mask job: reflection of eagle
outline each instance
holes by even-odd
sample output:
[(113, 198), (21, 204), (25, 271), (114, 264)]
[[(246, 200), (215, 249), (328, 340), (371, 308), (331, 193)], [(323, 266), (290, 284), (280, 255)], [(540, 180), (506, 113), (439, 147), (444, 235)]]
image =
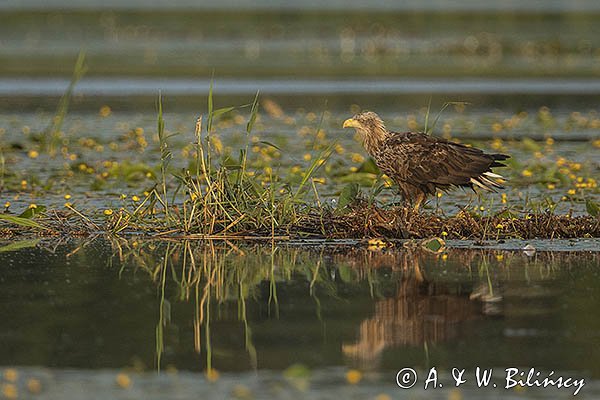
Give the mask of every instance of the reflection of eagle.
[(486, 154), (481, 150), (427, 135), (423, 133), (398, 133), (388, 131), (379, 116), (373, 112), (364, 112), (344, 121), (343, 128), (353, 127), (361, 135), (365, 149), (372, 156), (379, 168), (397, 184), (404, 199), (414, 205), (416, 211), (428, 195), (435, 194), (437, 189), (447, 190), (453, 187), (479, 187), (493, 192), (496, 188), (502, 188), (501, 183), (502, 176), (493, 173), (490, 168), (506, 166), (499, 162), (510, 157), (503, 154)]
[[(421, 251), (393, 253), (395, 263), (389, 258), (390, 254), (384, 255), (382, 261), (402, 270), (401, 278), (397, 283), (397, 291), (394, 297), (381, 299), (376, 302), (373, 315), (361, 322), (357, 340), (352, 343), (343, 343), (342, 348), (343, 354), (361, 363), (361, 367), (370, 368), (379, 363), (385, 350), (394, 347), (408, 347), (421, 346), (426, 343), (440, 343), (460, 336), (462, 324), (466, 321), (480, 317), (478, 305), (470, 300), (468, 291), (460, 285), (454, 285), (449, 282), (428, 280), (420, 265), (431, 262), (424, 258), (425, 254)], [(371, 259), (369, 265), (376, 265), (379, 260)]]

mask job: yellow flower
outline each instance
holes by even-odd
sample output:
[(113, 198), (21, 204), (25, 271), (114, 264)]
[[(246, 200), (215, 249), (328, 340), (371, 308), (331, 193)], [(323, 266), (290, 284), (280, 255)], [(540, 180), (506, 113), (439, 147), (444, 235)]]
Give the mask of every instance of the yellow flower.
[(304, 154), (303, 158), (306, 162), (307, 161), (311, 160), (312, 157), (310, 153), (305, 153), (307, 154)]
[(116, 382), (118, 386), (124, 389), (130, 388), (131, 384), (131, 380), (129, 376), (127, 374), (123, 373), (119, 373), (116, 377)]
[(69, 194), (65, 194), (64, 197), (65, 200), (67, 200), (71, 199), (72, 196)]
[(113, 210), (111, 209), (105, 209), (103, 213), (105, 214), (103, 215), (109, 216), (113, 214)]
[(547, 183), (547, 188), (550, 190), (554, 190), (556, 188), (555, 184), (551, 183), (549, 183), (548, 185)]
[(137, 195), (133, 195), (132, 197), (132, 201), (136, 202), (140, 201), (140, 199)]
[(569, 189), (567, 193), (570, 195), (574, 195), (576, 194), (576, 190), (574, 189)]
[(355, 153), (353, 153), (351, 157), (352, 162), (357, 163), (362, 163), (364, 162), (364, 158), (361, 154)]
[(497, 227), (495, 228), (500, 230), (504, 228), (505, 227), (501, 224), (497, 224), (496, 226)]
[(346, 374), (346, 378), (347, 382), (353, 385), (357, 384), (361, 381), (362, 377), (362, 373), (359, 371), (354, 369), (350, 369)]
[(555, 142), (553, 138), (549, 137), (546, 140), (546, 144), (550, 146), (554, 144)]
[(376, 238), (374, 239), (369, 239), (368, 242), (368, 246), (386, 247), (386, 243), (383, 240)]
[(8, 209), (11, 205), (12, 204), (8, 201), (3, 205), (6, 206), (4, 207)]
[(72, 208), (72, 203), (68, 202), (65, 202), (64, 205), (65, 208)]
[(503, 127), (500, 123), (497, 122), (492, 125), (492, 131), (496, 133), (502, 131)]
[(22, 188), (25, 188), (28, 184), (29, 183), (25, 180), (22, 180), (21, 183)]
[(501, 196), (501, 202), (504, 204), (508, 203), (507, 202), (507, 195), (504, 193), (502, 193)]
[(451, 389), (448, 395), (448, 400), (463, 400), (463, 396), (461, 391), (459, 390), (461, 389), (454, 388), (452, 389)]
[(37, 158), (39, 156), (39, 152), (35, 150), (30, 150), (28, 153), (28, 157), (32, 158), (33, 159)]
[(38, 206), (34, 203), (32, 203), (27, 207), (30, 209), (36, 209), (37, 207)]
[(442, 234), (441, 235), (445, 237), (446, 236), (449, 234), (445, 231), (444, 231), (440, 233)]
[(234, 398), (239, 399), (251, 399), (253, 398), (252, 391), (247, 387), (241, 384), (237, 384), (233, 387), (232, 392), (232, 394)]
[(18, 371), (12, 368), (9, 368), (4, 371), (4, 379), (7, 381), (12, 382), (16, 382), (16, 381), (18, 378)]
[(4, 398), (9, 399), (17, 399), (18, 397), (18, 390), (16, 385), (11, 383), (7, 383), (9, 384), (2, 384), (2, 394)]
[(125, 200), (127, 197), (127, 195), (125, 194), (121, 194), (120, 197), (121, 200)]
[(504, 255), (502, 254), (497, 254), (495, 257), (497, 261), (502, 261), (504, 257)]
[(448, 259), (448, 255), (447, 254), (443, 254), (442, 257), (442, 261), (446, 261)]
[(212, 368), (206, 371), (206, 377), (210, 382), (214, 382), (218, 380), (220, 378), (220, 374), (216, 369)]
[(526, 169), (522, 171), (522, 176), (527, 177), (531, 177), (533, 174), (530, 170)]
[(498, 138), (494, 138), (491, 144), (491, 147), (496, 150), (499, 150), (503, 148), (503, 144), (502, 139)]
[(111, 108), (107, 105), (105, 105), (101, 107), (99, 111), (99, 115), (102, 117), (108, 117), (111, 113)]
[(37, 394), (41, 392), (42, 387), (41, 383), (38, 379), (34, 378), (30, 378), (27, 382), (27, 387), (30, 393)]
[(440, 198), (444, 195), (443, 194), (442, 192), (437, 192), (437, 197)]

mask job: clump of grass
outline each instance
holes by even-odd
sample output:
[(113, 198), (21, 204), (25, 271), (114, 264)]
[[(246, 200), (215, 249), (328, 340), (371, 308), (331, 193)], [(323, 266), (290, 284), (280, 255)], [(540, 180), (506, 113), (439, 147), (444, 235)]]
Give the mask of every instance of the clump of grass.
[(280, 181), (270, 168), (267, 175), (250, 169), (248, 155), (249, 138), (259, 111), (259, 95), (249, 104), (250, 112), (246, 129), (246, 143), (237, 160), (227, 159), (219, 162), (211, 145), (214, 118), (236, 109), (232, 107), (213, 109), (212, 84), (208, 99), (208, 113), (206, 119), (206, 132), (202, 129), (204, 120), (201, 116), (197, 121), (195, 132), (195, 168), (186, 169), (179, 173), (169, 173), (169, 162), (172, 156), (169, 147), (163, 116), (162, 97), (158, 97), (158, 131), (160, 154), (160, 180), (145, 199), (133, 210), (123, 209), (110, 217), (109, 230), (116, 233), (128, 230), (138, 230), (202, 237), (237, 235), (272, 236), (288, 234), (291, 227), (300, 226), (302, 222), (315, 208), (314, 202), (308, 201), (308, 194), (313, 194), (318, 198), (315, 185), (309, 185), (314, 174), (326, 161), (333, 151), (332, 145), (321, 151), (304, 173), (298, 185), (294, 187)]

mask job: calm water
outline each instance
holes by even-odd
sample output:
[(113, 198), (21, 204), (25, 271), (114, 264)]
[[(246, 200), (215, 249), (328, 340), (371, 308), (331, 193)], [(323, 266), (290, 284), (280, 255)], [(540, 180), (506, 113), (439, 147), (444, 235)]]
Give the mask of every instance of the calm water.
[[(206, 97), (207, 83), (213, 73), (222, 95), (253, 95), (257, 90), (298, 107), (336, 108), (345, 111), (353, 104), (403, 113), (402, 107), (409, 105), (425, 106), (430, 95), (435, 101), (470, 100), (476, 108), (502, 104), (513, 109), (551, 105), (595, 104), (598, 96), (600, 28), (596, 22), (600, 14), (597, 1), (559, 2), (464, 2), (411, 1), (407, 2), (376, 1), (367, 6), (359, 2), (232, 2), (154, 1), (102, 2), (83, 0), (73, 2), (3, 1), (0, 8), (0, 97), (5, 107), (27, 104), (31, 108), (43, 107), (45, 97), (57, 98), (65, 87), (77, 54), (82, 49), (86, 51), (89, 68), (88, 78), (81, 82), (79, 107), (96, 105), (98, 101), (119, 98), (121, 107), (135, 107), (138, 101), (131, 96), (155, 96), (159, 89), (168, 97), (189, 97), (177, 106), (195, 107)], [(310, 95), (321, 99), (313, 105)], [(520, 94), (503, 101), (507, 94)]]
[[(92, 397), (114, 392), (114, 396), (161, 398), (170, 387), (174, 398), (184, 398), (194, 393), (229, 397), (239, 383), (259, 398), (270, 396), (289, 398), (314, 398), (351, 393), (357, 398), (372, 398), (384, 392), (396, 398), (419, 398), (426, 393), (420, 389), (401, 391), (394, 383), (396, 371), (407, 366), (421, 372), (435, 366), (447, 388), (437, 391), (438, 398), (450, 397), (451, 367), (462, 367), (472, 374), (476, 368), (534, 367), (547, 374), (551, 370), (587, 380), (581, 397), (598, 396), (600, 325), (597, 311), (600, 297), (599, 252), (539, 252), (529, 256), (520, 251), (448, 250), (443, 256), (418, 249), (370, 250), (348, 246), (259, 246), (178, 242), (168, 243), (101, 239), (88, 242), (38, 242), (36, 247), (12, 251), (3, 246), (0, 258), (2, 268), (0, 310), (3, 366), (16, 368), (23, 391), (28, 378), (40, 379), (43, 399), (61, 395), (73, 399), (86, 386)], [(464, 396), (567, 398), (573, 394), (566, 389), (524, 390), (486, 389), (481, 393), (468, 384), (459, 389)], [(118, 371), (126, 371), (134, 385), (123, 390), (114, 383)], [(345, 380), (348, 369), (358, 369), (364, 378), (355, 388)], [(209, 385), (201, 373), (212, 367), (219, 372), (219, 378)]]

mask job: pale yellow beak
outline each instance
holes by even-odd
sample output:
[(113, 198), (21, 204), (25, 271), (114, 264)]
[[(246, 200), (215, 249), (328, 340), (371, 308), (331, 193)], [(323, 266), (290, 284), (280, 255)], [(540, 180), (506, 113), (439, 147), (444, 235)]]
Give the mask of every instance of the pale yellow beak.
[(353, 127), (355, 128), (359, 128), (360, 126), (359, 122), (351, 118), (348, 119), (343, 122), (343, 128), (349, 128)]

